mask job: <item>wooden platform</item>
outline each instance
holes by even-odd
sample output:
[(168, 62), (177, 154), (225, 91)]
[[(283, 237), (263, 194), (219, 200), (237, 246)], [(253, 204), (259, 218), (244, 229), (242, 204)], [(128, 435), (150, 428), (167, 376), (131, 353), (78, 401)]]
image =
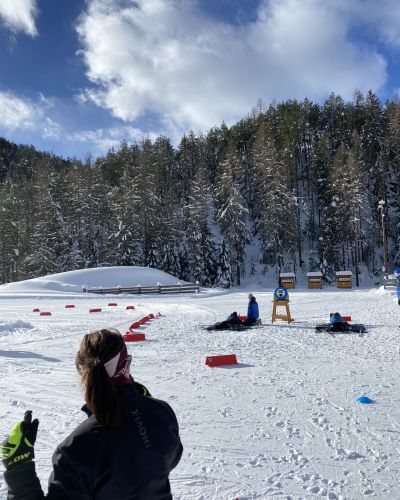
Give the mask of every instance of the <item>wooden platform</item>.
[[(290, 324), (293, 320), (290, 313), (289, 302), (289, 300), (274, 300), (273, 302), (272, 319), (272, 323), (278, 319), (286, 321)], [(285, 313), (283, 314), (278, 313), (277, 310), (278, 307), (285, 307)]]

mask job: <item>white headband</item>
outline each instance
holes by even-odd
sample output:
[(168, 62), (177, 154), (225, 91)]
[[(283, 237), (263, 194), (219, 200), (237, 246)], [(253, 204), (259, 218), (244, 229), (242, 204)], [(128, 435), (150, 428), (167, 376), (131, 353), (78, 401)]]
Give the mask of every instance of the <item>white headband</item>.
[(104, 364), (104, 366), (109, 377), (112, 378), (114, 377), (118, 364), (119, 358), (120, 358), (121, 350), (117, 355)]

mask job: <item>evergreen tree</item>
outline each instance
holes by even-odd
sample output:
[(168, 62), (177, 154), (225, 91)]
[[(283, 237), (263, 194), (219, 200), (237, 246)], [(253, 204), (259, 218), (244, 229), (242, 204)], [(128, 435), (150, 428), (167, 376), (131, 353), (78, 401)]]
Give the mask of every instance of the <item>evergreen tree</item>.
[(255, 186), (256, 230), (260, 239), (261, 261), (265, 266), (276, 266), (278, 273), (284, 269), (285, 263), (285, 252), (293, 254), (297, 240), (297, 214), (295, 204), (295, 197), (288, 187), (288, 181), (285, 177), (284, 166), (277, 153), (273, 139), (263, 126), (259, 128), (253, 148), (253, 162)]
[(221, 286), (224, 288), (229, 288), (233, 285), (232, 275), (232, 271), (231, 264), (225, 240), (223, 239), (220, 246), (219, 251), (218, 260), (217, 275), (216, 282), (217, 286)]
[(213, 208), (209, 191), (202, 173), (200, 173), (196, 180), (193, 182), (187, 205), (184, 208), (184, 219), (185, 247), (190, 277), (191, 281), (198, 281), (206, 286), (213, 284), (216, 276), (216, 262), (215, 253), (216, 249), (209, 224)]
[(135, 163), (135, 151), (131, 151), (132, 157), (125, 151), (123, 170), (121, 177), (121, 182), (119, 186), (114, 188), (109, 194), (109, 203), (111, 216), (108, 240), (108, 247), (107, 260), (114, 265), (128, 266), (131, 265), (141, 265), (143, 261), (142, 245), (141, 238), (140, 201), (139, 193), (140, 187), (140, 183), (136, 175), (137, 167)]
[[(56, 180), (55, 172), (49, 171), (46, 166), (38, 171), (38, 177), (35, 184), (38, 202), (36, 207), (30, 243), (30, 249), (23, 264), (26, 276), (31, 278), (56, 273), (60, 271), (59, 260), (64, 243), (62, 236), (63, 219), (60, 210), (60, 206), (56, 198)], [(43, 179), (46, 179), (47, 183), (43, 186)]]
[(220, 224), (227, 247), (231, 257), (231, 266), (235, 271), (236, 284), (240, 285), (241, 281), (241, 276), (244, 268), (245, 252), (245, 246), (248, 238), (247, 219), (248, 210), (244, 199), (240, 192), (240, 190), (237, 180), (240, 164), (233, 144), (231, 142), (224, 160), (221, 162), (221, 176), (216, 188), (216, 195), (218, 202), (218, 208), (216, 216), (216, 220)]
[(5, 182), (0, 188), (0, 282), (5, 283), (18, 280), (20, 276), (19, 265), (22, 249), (20, 232), (19, 228), (20, 218), (20, 207), (14, 184), (10, 182)]

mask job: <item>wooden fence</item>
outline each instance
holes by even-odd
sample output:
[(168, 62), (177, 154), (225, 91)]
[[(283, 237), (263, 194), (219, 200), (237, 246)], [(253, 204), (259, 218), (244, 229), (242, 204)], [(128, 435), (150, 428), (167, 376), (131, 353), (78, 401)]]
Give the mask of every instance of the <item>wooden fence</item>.
[(387, 277), (389, 278), (384, 278), (384, 289), (386, 289), (386, 287), (391, 286), (397, 287), (398, 283), (398, 279), (395, 277)]
[(104, 294), (148, 294), (177, 293), (181, 293), (200, 292), (200, 286), (198, 283), (194, 284), (191, 283), (187, 284), (166, 285), (144, 286), (126, 287), (104, 288), (82, 288), (82, 291), (87, 293)]

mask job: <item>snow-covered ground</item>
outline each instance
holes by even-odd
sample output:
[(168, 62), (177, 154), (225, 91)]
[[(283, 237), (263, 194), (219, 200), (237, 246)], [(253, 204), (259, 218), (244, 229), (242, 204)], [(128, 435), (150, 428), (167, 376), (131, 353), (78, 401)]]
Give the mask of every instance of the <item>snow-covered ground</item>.
[[(82, 397), (73, 359), (83, 334), (92, 329), (109, 326), (125, 331), (132, 321), (150, 312), (163, 314), (140, 329), (146, 333), (146, 341), (127, 344), (133, 356), (133, 376), (148, 386), (153, 395), (169, 402), (177, 414), (185, 450), (181, 462), (170, 476), (174, 498), (191, 500), (272, 498), (309, 499), (313, 498), (356, 499), (368, 496), (384, 499), (399, 499), (400, 465), (400, 378), (399, 361), (400, 309), (392, 293), (374, 289), (344, 290), (329, 288), (321, 290), (295, 290), (290, 293), (293, 324), (271, 323), (272, 290), (253, 291), (258, 300), (264, 325), (260, 328), (239, 333), (231, 331), (206, 331), (203, 326), (225, 318), (231, 311), (246, 312), (248, 292), (204, 292), (199, 294), (160, 296), (70, 296), (50, 293), (33, 296), (0, 294), (0, 403), (1, 431), (4, 436), (27, 409), (32, 409), (40, 424), (36, 448), (37, 468), (44, 488), (51, 470), (51, 456), (55, 447), (85, 416), (80, 411)], [(352, 316), (354, 322), (363, 322), (368, 328), (366, 335), (314, 333), (313, 324), (326, 320), (336, 310)], [(237, 354), (239, 365), (233, 367), (207, 368), (204, 363), (206, 355)], [(374, 405), (359, 405), (355, 398), (364, 394), (376, 401)], [(31, 310), (36, 307), (53, 313), (51, 317), (40, 317)], [(5, 497), (5, 484), (0, 474), (0, 499)], [(88, 314), (90, 307), (103, 307), (102, 313)], [(108, 302), (118, 302), (118, 307), (107, 307)], [(75, 303), (76, 309), (64, 309), (70, 303)], [(126, 310), (126, 305), (134, 305), (136, 310)]]

